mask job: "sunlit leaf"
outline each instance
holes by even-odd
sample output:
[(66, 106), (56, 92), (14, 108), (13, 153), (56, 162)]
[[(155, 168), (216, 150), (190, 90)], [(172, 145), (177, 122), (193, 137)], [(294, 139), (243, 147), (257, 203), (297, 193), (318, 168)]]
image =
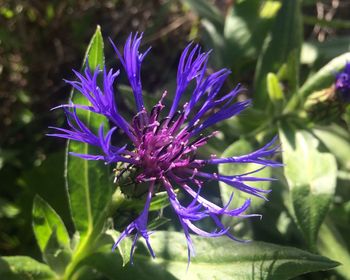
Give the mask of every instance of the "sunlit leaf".
[[(257, 208), (265, 202), (262, 198), (253, 197), (246, 193), (236, 190), (230, 186), (224, 183), (220, 182), (220, 191), (222, 200), (224, 205), (229, 201), (232, 192), (234, 192), (233, 200), (230, 205), (230, 208), (236, 208), (242, 205), (246, 200), (251, 197), (252, 201), (249, 211), (254, 212)], [(219, 173), (225, 175), (237, 175), (242, 174), (256, 170), (262, 166), (255, 164), (251, 163), (247, 164), (241, 164), (235, 163), (233, 164), (223, 164), (219, 165)], [(222, 155), (222, 157), (227, 157), (238, 156), (246, 154), (253, 152), (254, 148), (252, 146), (248, 141), (244, 139), (240, 139), (232, 144), (226, 149)], [(249, 182), (250, 186), (264, 189), (269, 189), (271, 182)], [(264, 168), (264, 169), (254, 174), (255, 177), (261, 177), (268, 178), (271, 176), (271, 172), (270, 168)]]
[(337, 167), (335, 157), (329, 153), (319, 151), (319, 140), (306, 131), (293, 129), (292, 126), (282, 125), (280, 131), (280, 137), (282, 144), (283, 153), (284, 173), (287, 179), (290, 190), (292, 202), (296, 220), (303, 234), (306, 241), (312, 249), (315, 249), (316, 242), (319, 229), (327, 213), (335, 191), (337, 171)]
[[(75, 270), (77, 264), (85, 254), (92, 249), (91, 243), (94, 238), (101, 233), (112, 197), (113, 190), (111, 183), (108, 166), (101, 161), (89, 161), (67, 154), (66, 171), (66, 176), (72, 217), (76, 228), (80, 235), (80, 240), (74, 252), (72, 261), (68, 266), (65, 273), (65, 277), (69, 278)], [(104, 65), (103, 40), (99, 25), (89, 44), (84, 61), (88, 61), (91, 69), (94, 70), (98, 65), (101, 69)], [(104, 128), (108, 127), (108, 122), (101, 116), (85, 110), (78, 110), (78, 116), (92, 131), (96, 132), (103, 121), (104, 123)], [(68, 141), (67, 152), (73, 152), (81, 154), (96, 154), (100, 152), (90, 145), (74, 141)], [(71, 97), (72, 103), (87, 105), (89, 101), (80, 94), (74, 90)]]
[(57, 278), (53, 271), (46, 265), (35, 260), (29, 257), (23, 256), (17, 256), (13, 257), (0, 257), (0, 279), (9, 280), (52, 280)]
[(187, 270), (187, 251), (185, 239), (183, 233), (169, 232), (156, 232), (150, 236), (150, 241), (156, 253), (156, 258), (153, 260), (140, 245), (135, 254), (134, 266), (121, 267), (121, 259), (117, 254), (107, 253), (100, 253), (90, 257), (84, 263), (104, 273), (110, 279), (120, 278), (125, 279), (133, 279), (142, 277), (142, 279), (189, 279), (193, 280), (202, 279), (274, 279), (278, 280), (289, 279), (308, 272), (331, 269), (339, 264), (324, 257), (316, 255), (294, 248), (259, 242), (251, 242), (245, 244), (234, 242), (225, 237), (219, 238), (207, 238), (193, 237), (196, 252), (196, 256), (192, 258), (188, 271)]
[[(100, 223), (100, 219), (104, 217), (111, 197), (112, 189), (110, 185), (108, 168), (102, 161), (88, 161), (80, 158), (67, 155), (67, 168), (66, 172), (70, 203), (73, 220), (76, 228), (82, 235), (98, 230), (96, 226)], [(104, 63), (103, 48), (103, 40), (99, 26), (91, 40), (86, 53), (86, 57), (91, 68), (102, 67)], [(81, 110), (77, 112), (82, 121), (94, 131), (97, 131), (104, 118), (89, 111)], [(87, 144), (74, 141), (70, 141), (68, 145), (67, 151), (83, 154), (95, 154), (99, 152)], [(87, 100), (79, 93), (74, 91), (71, 98), (74, 104), (87, 104)]]
[(67, 266), (71, 260), (72, 254), (69, 244), (65, 244), (60, 241), (56, 230), (55, 228), (48, 241), (44, 251), (43, 253), (43, 257), (45, 261), (57, 274), (62, 275), (63, 275)]
[(350, 170), (350, 136), (348, 132), (340, 126), (335, 124), (325, 127), (315, 127), (312, 131), (315, 135), (337, 159), (340, 164), (340, 167)]
[(267, 78), (267, 84), (268, 94), (272, 103), (276, 104), (276, 105), (284, 99), (283, 93), (282, 90), (278, 77), (273, 73), (268, 73)]
[(33, 228), (40, 250), (42, 251), (45, 262), (50, 265), (51, 268), (60, 274), (63, 274), (66, 266), (70, 260), (71, 257), (70, 240), (68, 233), (61, 219), (55, 211), (42, 199), (37, 195), (34, 200), (33, 211)]
[[(130, 238), (125, 238), (118, 246), (117, 248), (122, 258), (122, 266), (124, 266), (129, 263), (130, 259), (130, 255), (132, 244), (132, 242)], [(107, 235), (112, 238), (108, 240), (107, 246), (107, 250), (112, 247), (117, 240), (120, 235), (120, 232), (118, 232), (112, 229), (106, 231), (106, 235)], [(114, 254), (117, 252), (113, 253)]]
[(61, 219), (52, 207), (49, 206), (43, 199), (38, 196), (36, 196), (34, 200), (33, 209), (33, 227), (34, 233), (41, 251), (44, 252), (44, 251), (53, 232), (56, 232), (57, 240), (68, 247), (70, 246), (70, 239), (67, 231)]
[(350, 253), (347, 249), (346, 245), (339, 233), (332, 223), (328, 221), (323, 225), (321, 227), (319, 237), (318, 248), (319, 252), (326, 256), (335, 260), (341, 263), (338, 267), (335, 268), (338, 273), (342, 275), (346, 280), (350, 274)]
[[(272, 20), (281, 6), (279, 2), (275, 1), (264, 2), (259, 0), (245, 0), (236, 2), (228, 11), (225, 22), (224, 33), (226, 44), (226, 51), (224, 61), (224, 65), (237, 70), (241, 66), (247, 62), (256, 59), (265, 38), (270, 28)], [(228, 61), (231, 64), (227, 65)]]

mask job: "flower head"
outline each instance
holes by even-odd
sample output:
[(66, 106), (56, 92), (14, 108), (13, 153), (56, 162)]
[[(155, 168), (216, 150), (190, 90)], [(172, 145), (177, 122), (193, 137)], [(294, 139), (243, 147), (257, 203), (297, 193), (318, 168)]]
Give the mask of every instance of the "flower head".
[(347, 62), (344, 69), (336, 75), (336, 79), (335, 86), (336, 90), (340, 93), (341, 97), (344, 101), (350, 102), (350, 62)]
[[(206, 69), (209, 53), (202, 52), (198, 45), (189, 44), (182, 53), (177, 71), (177, 85), (172, 104), (169, 109), (164, 105), (167, 92), (163, 94), (159, 102), (149, 111), (144, 107), (141, 82), (141, 64), (149, 50), (142, 54), (139, 51), (142, 35), (131, 34), (127, 40), (122, 54), (111, 41), (125, 71), (133, 91), (136, 105), (136, 113), (130, 122), (126, 120), (116, 106), (113, 84), (120, 71), (97, 69), (93, 71), (87, 66), (84, 75), (76, 72), (77, 80), (67, 82), (88, 99), (90, 105), (67, 104), (63, 106), (67, 115), (69, 129), (53, 128), (58, 132), (49, 135), (87, 143), (101, 149), (101, 155), (72, 154), (87, 160), (102, 160), (109, 164), (123, 163), (136, 167), (136, 182), (149, 184), (145, 205), (143, 210), (135, 220), (131, 222), (121, 234), (113, 249), (126, 237), (134, 234), (134, 240), (131, 252), (131, 261), (138, 237), (144, 238), (152, 256), (155, 256), (149, 241), (149, 231), (147, 230), (148, 214), (152, 197), (157, 188), (163, 189), (167, 192), (170, 203), (182, 226), (187, 241), (189, 260), (194, 253), (190, 232), (206, 237), (216, 237), (225, 235), (234, 240), (238, 240), (220, 220), (221, 215), (236, 217), (260, 216), (253, 214), (244, 214), (252, 202), (248, 198), (242, 205), (235, 209), (228, 208), (233, 196), (233, 192), (227, 205), (219, 206), (203, 198), (202, 191), (205, 182), (218, 181), (226, 183), (234, 190), (241, 191), (264, 199), (269, 191), (252, 187), (249, 182), (273, 180), (269, 178), (254, 177), (254, 173), (262, 168), (249, 173), (231, 176), (204, 171), (206, 166), (223, 164), (254, 163), (263, 166), (277, 167), (281, 164), (269, 159), (278, 149), (274, 139), (263, 147), (249, 154), (235, 157), (221, 158), (213, 156), (209, 159), (201, 159), (196, 152), (215, 134), (204, 131), (219, 122), (233, 117), (249, 106), (250, 100), (235, 102), (234, 99), (242, 88), (238, 86), (225, 95), (218, 94), (231, 71), (223, 69), (208, 75)], [(113, 126), (108, 132), (101, 126), (96, 136), (77, 116), (76, 110), (86, 110), (105, 116)], [(216, 226), (216, 230), (208, 233), (194, 224), (205, 218), (211, 219)], [(125, 135), (125, 145), (118, 147), (112, 144), (112, 137), (117, 129)], [(177, 196), (176, 187), (193, 199), (188, 205), (183, 205)], [(195, 84), (190, 98), (182, 106), (184, 94), (190, 83)], [(97, 84), (98, 76), (102, 77), (102, 86)]]

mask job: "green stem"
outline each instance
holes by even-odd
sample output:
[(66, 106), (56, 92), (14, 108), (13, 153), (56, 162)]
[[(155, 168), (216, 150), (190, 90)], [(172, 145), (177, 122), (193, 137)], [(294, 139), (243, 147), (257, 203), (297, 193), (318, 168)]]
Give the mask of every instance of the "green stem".
[(89, 230), (87, 234), (80, 244), (79, 244), (77, 249), (73, 256), (72, 260), (67, 267), (63, 278), (65, 280), (70, 280), (76, 269), (78, 264), (88, 255), (93, 247), (94, 242), (95, 240), (93, 239), (94, 235), (92, 230)]

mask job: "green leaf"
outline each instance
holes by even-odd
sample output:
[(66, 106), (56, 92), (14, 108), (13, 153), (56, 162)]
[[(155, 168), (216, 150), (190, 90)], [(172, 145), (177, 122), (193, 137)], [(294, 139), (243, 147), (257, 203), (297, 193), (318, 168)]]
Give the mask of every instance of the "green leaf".
[(0, 257), (0, 279), (9, 280), (33, 280), (31, 279), (40, 280), (44, 280), (57, 279), (56, 275), (50, 269), (48, 266), (33, 259), (29, 257), (23, 256), (17, 256), (13, 257)]
[(262, 132), (265, 133), (271, 128), (271, 114), (269, 114), (268, 110), (262, 110), (250, 107), (246, 109), (245, 114), (240, 115), (235, 118), (228, 120), (222, 124), (228, 126), (222, 129), (228, 137), (228, 139), (236, 138), (242, 136), (240, 135), (244, 135), (247, 137), (254, 137), (257, 139), (261, 139), (259, 134)]
[(326, 127), (315, 127), (312, 131), (315, 135), (336, 158), (340, 164), (340, 167), (350, 170), (350, 136), (348, 132), (344, 129), (336, 124), (331, 125)]
[(270, 19), (275, 17), (280, 8), (281, 8), (282, 4), (279, 0), (275, 1), (276, 0), (272, 0), (268, 1), (264, 1), (261, 7), (260, 12), (260, 17), (264, 19)]
[(282, 89), (278, 78), (274, 73), (268, 73), (267, 78), (267, 86), (268, 92), (270, 99), (273, 103), (278, 103), (278, 102), (283, 100), (284, 96), (283, 95)]
[[(90, 256), (83, 261), (81, 268), (90, 267), (97, 271), (106, 277), (102, 279), (108, 279), (112, 280), (116, 279), (131, 280), (135, 279), (150, 280), (159, 279), (174, 280), (179, 279), (167, 271), (167, 266), (150, 261), (150, 256), (141, 255), (139, 256), (135, 256), (134, 265), (127, 265), (124, 267), (122, 267), (122, 260), (119, 254), (115, 252), (104, 252), (100, 252)], [(75, 278), (81, 280), (85, 280), (85, 278)], [(80, 273), (78, 269), (77, 274)]]
[(45, 250), (43, 254), (43, 257), (45, 261), (57, 274), (62, 275), (63, 275), (67, 266), (70, 262), (72, 257), (72, 252), (69, 246), (68, 246), (60, 241), (56, 230), (54, 230), (45, 248)]
[(300, 0), (291, 1), (287, 0), (283, 0), (282, 6), (278, 13), (270, 34), (269, 34), (265, 40), (262, 53), (258, 60), (254, 82), (255, 92), (254, 100), (256, 105), (260, 108), (264, 107), (267, 103), (268, 98), (267, 98), (266, 75), (270, 72), (276, 73), (284, 63), (293, 62), (288, 73), (289, 91), (293, 92), (297, 89), (299, 76), (299, 61), (302, 37), (302, 30), (300, 10)]
[(280, 2), (272, 1), (262, 3), (260, 0), (242, 0), (244, 1), (239, 1), (232, 6), (227, 13), (224, 29), (224, 35), (226, 42), (226, 51), (224, 63), (231, 62), (228, 66), (237, 70), (245, 63), (248, 61), (253, 61), (256, 57), (269, 30), (272, 21), (281, 5)]
[(66, 266), (69, 262), (71, 258), (70, 239), (65, 226), (58, 214), (42, 199), (37, 195), (34, 200), (33, 211), (33, 228), (40, 250), (42, 251), (45, 262), (54, 270), (59, 274), (63, 274)]
[(68, 247), (70, 246), (70, 239), (68, 233), (64, 224), (61, 219), (58, 215), (53, 208), (46, 203), (43, 199), (38, 196), (36, 196), (34, 200), (33, 209), (33, 228), (35, 236), (41, 251), (44, 252), (47, 245), (51, 236), (55, 232), (58, 242)]
[(274, 279), (278, 280), (289, 279), (305, 273), (310, 272), (331, 269), (339, 264), (324, 257), (294, 248), (259, 242), (240, 243), (232, 241), (225, 237), (215, 238), (203, 238), (196, 236), (192, 237), (196, 251), (196, 256), (192, 258), (187, 272), (188, 263), (186, 241), (183, 233), (158, 231), (150, 236), (150, 242), (156, 254), (156, 258), (152, 260), (144, 245), (140, 241), (134, 256), (134, 265), (128, 265), (122, 268), (122, 258), (116, 253), (100, 252), (90, 256), (83, 261), (80, 266), (89, 266), (102, 273), (109, 279), (183, 279), (189, 279), (193, 280), (200, 279)]
[[(125, 238), (117, 247), (121, 257), (122, 257), (122, 266), (125, 266), (130, 260), (130, 253), (132, 245), (132, 242), (130, 238)], [(108, 248), (110, 248), (113, 243), (117, 242), (120, 233), (112, 229), (106, 231), (106, 234), (111, 237), (111, 238), (107, 244)]]
[(280, 139), (282, 143), (284, 168), (284, 172), (290, 189), (292, 202), (296, 221), (300, 228), (306, 241), (312, 249), (315, 249), (318, 231), (327, 213), (334, 194), (336, 185), (337, 167), (335, 158), (332, 154), (318, 151), (319, 141), (308, 132), (303, 130), (296, 130), (286, 125), (282, 125), (280, 129)]
[(216, 50), (212, 55), (211, 61), (216, 65), (222, 67), (223, 63), (223, 54), (226, 49), (226, 43), (223, 37), (223, 31), (224, 27), (225, 17), (216, 7), (216, 6), (205, 0), (182, 0), (181, 2), (185, 4), (184, 6), (188, 6), (191, 10), (201, 18), (201, 23), (203, 26), (205, 31), (203, 35), (203, 40), (205, 45), (212, 48)]
[[(249, 197), (251, 200), (251, 205), (245, 213), (259, 213), (258, 209), (265, 201), (262, 199), (236, 190), (230, 186), (222, 182), (219, 182), (220, 194), (223, 205), (227, 205), (227, 204), (233, 191), (235, 193), (228, 209), (234, 209), (240, 207)], [(252, 236), (251, 220), (247, 219), (238, 219), (234, 217), (226, 216), (222, 216), (222, 221), (225, 226), (230, 227), (233, 234), (242, 238), (251, 238)], [(233, 175), (242, 174), (253, 171), (261, 167), (260, 165), (249, 163), (247, 164), (223, 164), (219, 165), (218, 170), (220, 174), (229, 175)], [(228, 157), (237, 156), (249, 153), (253, 151), (252, 145), (246, 139), (240, 139), (232, 144), (223, 152), (222, 157)], [(251, 186), (263, 189), (269, 189), (272, 182), (249, 182)], [(254, 174), (257, 177), (271, 177), (271, 168), (266, 168)]]
[[(232, 6), (228, 12), (226, 17), (224, 31), (224, 36), (227, 42), (226, 56), (224, 57), (230, 61), (234, 61), (237, 65), (237, 60), (241, 61), (243, 57), (249, 58), (256, 54), (256, 50), (255, 45), (252, 40), (255, 39), (253, 32), (256, 27), (259, 20), (259, 16), (260, 0), (249, 0), (247, 1), (241, 1)], [(262, 40), (260, 45), (261, 47)], [(262, 35), (261, 33), (258, 35)]]
[(210, 47), (216, 51), (212, 53), (211, 59), (212, 63), (217, 67), (221, 67), (227, 63), (227, 61), (225, 61), (225, 57), (227, 46), (226, 40), (224, 38), (222, 31), (217, 30), (214, 25), (213, 23), (208, 20), (203, 19), (201, 22), (205, 31), (203, 35), (203, 39), (204, 45)]
[[(228, 202), (233, 191), (234, 192), (234, 196), (232, 201), (230, 205), (230, 209), (236, 208), (242, 205), (248, 198), (252, 198), (251, 206), (247, 212), (253, 213), (260, 206), (265, 202), (263, 199), (252, 196), (243, 192), (237, 191), (230, 186), (224, 183), (220, 182), (220, 188), (221, 198), (225, 206)], [(255, 164), (251, 163), (245, 164), (239, 164), (220, 164), (218, 170), (220, 174), (227, 175), (235, 175), (242, 174), (253, 171), (260, 168), (262, 166)], [(240, 139), (232, 144), (226, 149), (222, 155), (222, 157), (228, 157), (244, 155), (253, 151), (253, 147), (248, 141), (244, 139)], [(269, 189), (272, 182), (250, 182), (250, 186), (265, 189)], [(259, 177), (271, 177), (271, 168), (266, 168), (254, 174), (254, 176)]]
[(96, 30), (92, 38), (91, 39), (86, 51), (84, 59), (83, 64), (85, 64), (87, 58), (91, 69), (95, 69), (98, 65), (101, 69), (103, 69), (104, 63), (104, 54), (103, 47), (104, 49), (103, 39), (100, 26), (97, 26)]
[(206, 19), (214, 25), (218, 30), (222, 30), (224, 22), (224, 18), (216, 7), (216, 6), (205, 0), (182, 0), (182, 2), (186, 4), (200, 17)]
[(328, 257), (340, 262), (342, 264), (334, 269), (344, 277), (344, 279), (348, 279), (350, 272), (350, 252), (346, 248), (346, 244), (333, 224), (329, 220), (323, 225), (321, 227), (319, 237), (318, 248), (319, 252)]
[[(71, 156), (67, 154), (67, 165), (66, 176), (69, 194), (72, 217), (76, 228), (82, 236), (91, 233), (93, 230), (98, 231), (98, 226), (105, 215), (111, 198), (112, 190), (108, 168), (102, 161), (89, 161), (76, 157)], [(86, 53), (90, 67), (93, 69), (98, 66), (103, 67), (104, 62), (103, 47), (103, 40), (99, 26), (96, 31), (91, 40)], [(79, 110), (78, 115), (84, 123), (94, 131), (97, 131), (99, 127), (105, 120), (102, 116), (83, 110)], [(99, 152), (89, 145), (81, 142), (69, 141), (68, 145), (67, 152), (73, 152), (83, 154), (95, 154)], [(88, 101), (80, 93), (73, 91), (72, 98), (73, 103), (87, 105)], [(105, 122), (104, 129), (108, 127), (107, 122)]]
[[(85, 143), (69, 141), (67, 147), (66, 170), (66, 179), (68, 188), (72, 217), (75, 227), (80, 235), (80, 239), (75, 251), (72, 259), (65, 271), (65, 278), (69, 279), (74, 272), (78, 263), (93, 250), (94, 240), (102, 231), (111, 201), (113, 192), (108, 166), (101, 161), (90, 161), (69, 155), (69, 151), (81, 154), (97, 154), (101, 152), (94, 147)], [(92, 38), (88, 47), (84, 61), (88, 58), (90, 67), (93, 71), (98, 65), (101, 69), (104, 64), (103, 41), (101, 31), (98, 25), (96, 31)], [(105, 131), (108, 129), (108, 123), (104, 116), (98, 115), (86, 110), (78, 110), (78, 116), (95, 134), (103, 122)], [(74, 104), (78, 104), (89, 105), (88, 100), (81, 94), (73, 90), (71, 99)]]
[(299, 91), (297, 95), (294, 95), (292, 99), (288, 102), (287, 109), (288, 111), (292, 111), (300, 105), (303, 105), (303, 101), (312, 93), (326, 88), (330, 86), (334, 83), (335, 73), (336, 73), (345, 67), (347, 61), (350, 61), (350, 51), (337, 57), (332, 60), (318, 71), (318, 72), (311, 76), (302, 86)]
[(263, 42), (277, 12), (281, 5), (279, 1), (273, 1), (263, 2), (259, 0), (244, 0), (235, 2), (228, 10), (225, 17), (221, 16), (222, 23), (219, 28), (212, 20), (205, 16), (201, 22), (206, 32), (203, 37), (204, 44), (211, 48), (215, 49), (212, 59), (218, 67), (229, 67), (235, 73), (242, 71), (247, 71), (247, 67), (243, 67), (255, 61)]
[(20, 212), (20, 210), (16, 204), (10, 202), (3, 198), (0, 198), (0, 219), (3, 218), (7, 218), (12, 219), (16, 217)]

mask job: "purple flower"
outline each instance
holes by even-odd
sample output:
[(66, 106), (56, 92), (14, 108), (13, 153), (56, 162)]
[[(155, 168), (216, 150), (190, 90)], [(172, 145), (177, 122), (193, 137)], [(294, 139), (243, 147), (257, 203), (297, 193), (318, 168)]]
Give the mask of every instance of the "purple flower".
[[(228, 184), (233, 190), (242, 191), (264, 199), (269, 191), (249, 186), (250, 182), (273, 180), (269, 178), (254, 177), (254, 173), (265, 167), (278, 167), (279, 163), (269, 159), (279, 149), (275, 144), (275, 139), (258, 150), (249, 154), (237, 157), (201, 159), (196, 153), (216, 132), (207, 133), (203, 131), (221, 121), (237, 115), (251, 104), (249, 100), (234, 102), (235, 97), (242, 89), (238, 86), (225, 95), (218, 93), (231, 71), (223, 69), (208, 75), (206, 69), (209, 53), (202, 52), (198, 45), (189, 44), (182, 53), (177, 71), (177, 86), (171, 107), (167, 111), (163, 102), (168, 92), (164, 92), (160, 101), (149, 111), (144, 107), (141, 82), (141, 64), (149, 50), (142, 54), (138, 50), (143, 35), (131, 34), (127, 40), (122, 54), (111, 41), (126, 73), (134, 94), (137, 112), (131, 121), (125, 120), (116, 105), (113, 84), (120, 71), (96, 69), (92, 72), (88, 65), (83, 75), (75, 72), (78, 81), (68, 81), (72, 86), (89, 100), (90, 106), (73, 104), (62, 105), (67, 115), (69, 129), (53, 128), (58, 132), (49, 135), (87, 143), (100, 148), (101, 155), (72, 154), (87, 160), (102, 160), (110, 164), (124, 163), (136, 167), (136, 181), (140, 183), (148, 182), (149, 188), (144, 208), (138, 217), (126, 227), (113, 247), (113, 251), (125, 237), (135, 234), (131, 252), (131, 263), (137, 239), (143, 237), (152, 256), (155, 256), (149, 241), (150, 233), (147, 229), (148, 214), (151, 200), (156, 188), (164, 189), (167, 193), (171, 204), (183, 228), (188, 246), (188, 259), (194, 252), (190, 232), (206, 237), (216, 237), (225, 235), (232, 239), (237, 240), (221, 222), (220, 217), (223, 215), (243, 218), (261, 215), (251, 214), (244, 214), (252, 202), (248, 198), (241, 206), (235, 209), (228, 208), (233, 195), (227, 205), (219, 206), (209, 201), (201, 195), (205, 182), (218, 181)], [(249, 173), (232, 176), (204, 171), (206, 166), (222, 164), (235, 164), (254, 163), (263, 167)], [(96, 136), (76, 115), (77, 110), (87, 110), (104, 116), (110, 121), (112, 128), (106, 132), (102, 124)], [(216, 226), (216, 230), (210, 233), (199, 228), (195, 223), (205, 218), (211, 219)], [(111, 141), (116, 129), (125, 134), (125, 146), (117, 147)], [(181, 204), (174, 188), (178, 188), (193, 200), (189, 205)], [(189, 84), (193, 84), (194, 88), (190, 98), (184, 105), (180, 106), (185, 91), (189, 89)], [(102, 87), (98, 83), (98, 78), (102, 78)]]
[(335, 85), (336, 89), (339, 93), (341, 97), (344, 101), (350, 102), (350, 62), (346, 63), (346, 64), (344, 69), (336, 75), (336, 80)]

